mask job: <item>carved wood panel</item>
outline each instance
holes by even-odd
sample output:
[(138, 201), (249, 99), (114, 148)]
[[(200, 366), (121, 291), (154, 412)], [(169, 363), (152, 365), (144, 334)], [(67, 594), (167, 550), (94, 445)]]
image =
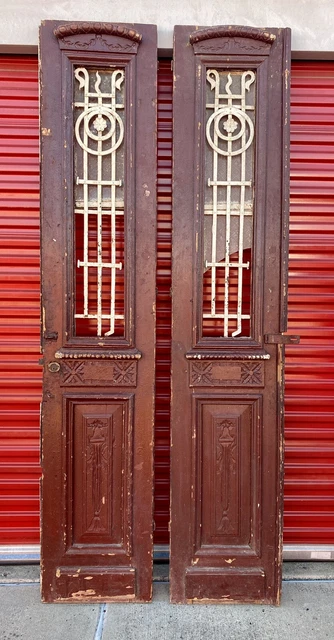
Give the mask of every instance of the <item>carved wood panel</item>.
[(77, 386), (88, 385), (109, 387), (107, 386), (135, 387), (137, 382), (137, 361), (115, 360), (107, 362), (83, 360), (70, 360), (61, 362), (62, 386)]
[(206, 361), (196, 361), (190, 363), (190, 381), (189, 383), (191, 387), (196, 387), (200, 386), (211, 387), (241, 386), (260, 387), (264, 386), (264, 364), (261, 362), (226, 362)]
[(73, 546), (87, 544), (118, 545), (117, 552), (123, 551), (129, 553), (131, 538), (130, 528), (131, 516), (129, 497), (132, 487), (132, 437), (133, 427), (132, 396), (126, 398), (119, 398), (97, 401), (94, 397), (82, 399), (69, 399), (69, 441), (67, 445), (69, 449), (69, 474), (72, 474), (71, 495), (68, 518)]
[[(213, 554), (218, 546), (221, 554), (225, 546), (225, 553), (239, 553), (238, 547), (242, 546), (242, 553), (252, 555), (258, 553), (260, 542), (258, 536), (260, 520), (257, 506), (261, 497), (261, 462), (260, 457), (262, 437), (260, 420), (262, 412), (262, 404), (260, 395), (249, 398), (241, 396), (200, 396), (194, 398), (194, 428), (196, 432), (194, 457), (196, 461), (194, 483), (196, 487), (195, 506), (195, 556)], [(254, 459), (260, 460), (255, 468)]]

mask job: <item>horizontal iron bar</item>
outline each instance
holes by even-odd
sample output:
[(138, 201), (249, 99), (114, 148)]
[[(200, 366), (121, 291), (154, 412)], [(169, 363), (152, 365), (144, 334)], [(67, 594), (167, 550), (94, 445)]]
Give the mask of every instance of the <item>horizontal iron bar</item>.
[[(104, 108), (108, 107), (114, 109), (124, 108), (124, 103), (120, 103), (112, 104), (104, 102), (100, 106), (98, 102), (94, 103), (95, 102), (90, 101), (90, 106), (91, 110), (92, 110), (101, 106)], [(85, 108), (87, 105), (83, 102), (77, 101), (79, 102), (74, 102), (74, 106), (76, 107), (80, 107)], [(90, 92), (85, 92), (85, 96), (97, 98), (98, 97), (96, 93)], [(104, 98), (113, 98), (114, 96), (113, 94), (107, 93), (103, 93), (101, 97)]]
[(113, 263), (93, 262), (86, 262), (78, 260), (77, 265), (78, 268), (82, 266), (91, 267), (96, 267), (116, 269), (122, 269), (122, 264), (121, 262), (117, 263)]
[[(231, 319), (236, 319), (241, 317), (241, 319), (250, 319), (251, 316), (250, 315), (242, 314), (241, 316), (237, 314), (228, 314), (228, 318)], [(206, 318), (216, 318), (221, 319), (225, 318), (225, 314), (203, 314), (203, 317)]]
[[(231, 216), (238, 216), (242, 215), (246, 217), (252, 217), (253, 215), (252, 211), (248, 211), (246, 210), (241, 212), (238, 208), (238, 210), (234, 209), (231, 209), (228, 213)], [(215, 211), (213, 210), (206, 210), (204, 211), (204, 215), (215, 215), (220, 216), (227, 215), (227, 213), (226, 208), (225, 210), (219, 210), (219, 209)]]
[(211, 180), (209, 177), (208, 182), (208, 186), (252, 186), (252, 182), (250, 181), (219, 181)]
[(206, 261), (205, 264), (206, 268), (210, 267), (214, 267), (213, 266), (217, 268), (222, 267), (237, 268), (241, 267), (249, 269), (250, 264), (249, 262), (245, 263), (231, 262), (225, 263), (227, 262), (216, 262), (214, 263)]
[(124, 216), (124, 211), (122, 210), (112, 210), (112, 208), (107, 209), (103, 209), (103, 203), (101, 208), (98, 208), (97, 204), (96, 206), (96, 210), (88, 209), (86, 211), (83, 209), (76, 209), (73, 211), (77, 214), (81, 214), (96, 215), (100, 214), (104, 216), (107, 215), (111, 216), (113, 215)]
[(267, 334), (264, 336), (264, 340), (266, 344), (299, 344), (300, 342), (300, 336), (296, 335), (271, 334)]
[[(241, 100), (244, 98), (239, 94), (220, 94), (216, 97), (219, 97), (219, 99), (234, 99)], [(245, 105), (244, 104), (243, 109), (250, 110), (254, 110), (255, 107), (252, 105)], [(215, 104), (213, 103), (207, 103), (205, 107), (210, 108), (216, 109), (217, 108)], [(228, 106), (225, 104), (219, 104), (218, 106), (218, 110), (223, 109)], [(233, 105), (237, 108), (238, 108), (242, 105)]]
[(76, 182), (79, 186), (79, 184), (85, 185), (92, 185), (111, 186), (122, 186), (122, 181), (120, 180), (108, 181), (100, 180), (80, 179), (78, 176)]
[[(99, 315), (95, 314), (75, 314), (76, 319), (77, 318), (92, 319), (97, 319)], [(112, 315), (108, 314), (102, 314), (100, 317), (103, 319), (110, 319)], [(113, 317), (116, 319), (124, 319), (124, 315), (116, 314)]]

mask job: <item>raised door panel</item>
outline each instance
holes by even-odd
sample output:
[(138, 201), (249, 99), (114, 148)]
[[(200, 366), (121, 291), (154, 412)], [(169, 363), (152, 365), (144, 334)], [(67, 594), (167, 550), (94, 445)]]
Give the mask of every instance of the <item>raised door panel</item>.
[(65, 442), (65, 448), (68, 452), (69, 476), (71, 480), (70, 488), (68, 522), (71, 523), (71, 514), (73, 514), (73, 526), (68, 527), (72, 533), (72, 543), (67, 552), (73, 552), (79, 546), (94, 544), (115, 546), (114, 552), (126, 554), (130, 558), (130, 536), (132, 513), (130, 497), (132, 490), (131, 471), (132, 467), (133, 405), (133, 397), (96, 400), (86, 396), (84, 400), (68, 397), (64, 399), (68, 403), (69, 419), (69, 440)]
[(261, 469), (256, 466), (254, 461), (259, 459), (262, 445), (261, 436), (261, 423), (258, 417), (262, 414), (261, 397), (246, 398), (241, 396), (235, 397), (221, 396), (217, 397), (194, 396), (194, 411), (196, 434), (194, 441), (196, 445), (196, 485), (195, 508), (196, 515), (195, 534), (196, 538), (195, 549), (195, 557), (214, 555), (222, 551), (223, 546), (228, 553), (239, 553), (238, 546), (242, 546), (242, 554), (254, 555), (259, 546), (258, 529), (259, 516), (258, 505), (261, 489), (260, 483)]

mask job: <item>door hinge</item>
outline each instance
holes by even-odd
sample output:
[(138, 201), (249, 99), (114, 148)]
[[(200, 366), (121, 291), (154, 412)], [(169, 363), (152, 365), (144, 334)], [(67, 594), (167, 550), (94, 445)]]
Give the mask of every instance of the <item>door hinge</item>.
[(44, 339), (47, 340), (52, 340), (56, 341), (58, 338), (58, 332), (56, 331), (45, 331), (43, 335)]
[(292, 335), (272, 334), (265, 334), (264, 338), (264, 342), (267, 344), (299, 344), (300, 342), (300, 336), (296, 335)]

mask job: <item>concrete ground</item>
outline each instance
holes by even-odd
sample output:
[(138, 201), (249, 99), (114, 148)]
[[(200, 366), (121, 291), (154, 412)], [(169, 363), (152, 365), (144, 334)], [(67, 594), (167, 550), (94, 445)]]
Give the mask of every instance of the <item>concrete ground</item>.
[(39, 594), (39, 569), (38, 565), (20, 566), (12, 565), (0, 566), (0, 640), (173, 640), (334, 640), (334, 563), (317, 563), (311, 562), (299, 563), (285, 562), (283, 572), (282, 607), (240, 605), (169, 605), (168, 565), (155, 565), (153, 602), (147, 605), (131, 604), (89, 605), (85, 604), (71, 605), (62, 604), (52, 605), (41, 604)]

